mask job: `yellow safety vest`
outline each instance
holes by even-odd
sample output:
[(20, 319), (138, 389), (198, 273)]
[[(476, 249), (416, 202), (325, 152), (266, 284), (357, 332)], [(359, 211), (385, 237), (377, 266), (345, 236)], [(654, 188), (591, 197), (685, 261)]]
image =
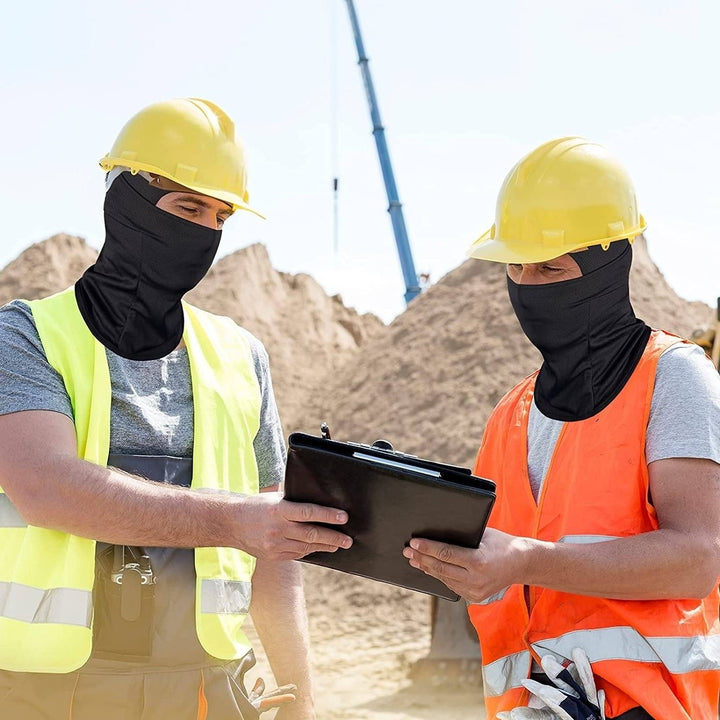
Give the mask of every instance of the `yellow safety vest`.
[[(62, 532), (27, 525), (4, 493), (0, 492), (0, 668), (11, 671), (65, 673), (81, 667), (91, 655), (95, 541)], [(247, 339), (231, 319), (207, 313), (184, 303), (185, 325), (183, 337), (189, 354), (194, 408), (193, 488), (208, 488), (239, 493), (258, 493), (258, 472), (252, 444), (259, 427), (260, 391)], [(73, 287), (53, 296), (29, 303), (48, 361), (62, 376), (73, 407), (79, 457), (105, 467), (109, 453), (111, 386), (105, 347), (91, 335), (79, 312)], [(196, 589), (196, 628), (199, 641), (210, 655), (223, 659), (241, 658), (250, 647), (242, 627), (249, 609), (255, 558), (239, 550), (225, 547), (195, 549)]]

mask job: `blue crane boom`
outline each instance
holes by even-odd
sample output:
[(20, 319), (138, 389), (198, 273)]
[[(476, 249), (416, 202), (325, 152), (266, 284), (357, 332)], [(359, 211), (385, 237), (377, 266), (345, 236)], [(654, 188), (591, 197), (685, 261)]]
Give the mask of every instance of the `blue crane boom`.
[(358, 55), (358, 63), (360, 67), (370, 111), (374, 135), (389, 205), (388, 207), (405, 283), (406, 291), (404, 297), (407, 304), (421, 292), (406, 229), (402, 208), (399, 198), (384, 131), (367, 58), (354, 5), (353, 0), (346, 0)]

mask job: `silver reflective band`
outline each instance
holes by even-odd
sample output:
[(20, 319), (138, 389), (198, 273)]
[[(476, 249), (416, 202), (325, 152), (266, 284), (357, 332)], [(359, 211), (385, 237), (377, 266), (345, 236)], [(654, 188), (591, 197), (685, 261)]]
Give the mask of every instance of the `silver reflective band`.
[(560, 659), (570, 659), (572, 649), (578, 647), (585, 651), (591, 663), (607, 660), (622, 660), (651, 663), (662, 663), (670, 673), (679, 674), (705, 670), (720, 670), (720, 635), (680, 637), (644, 637), (632, 627), (621, 626), (601, 629), (573, 631), (558, 637), (533, 644), (533, 648), (541, 657), (546, 654), (554, 654)]
[(215, 614), (247, 614), (249, 610), (251, 597), (251, 583), (247, 581), (231, 581), (219, 579), (203, 579), (201, 583), (201, 612)]
[(567, 535), (560, 538), (558, 542), (572, 544), (587, 544), (599, 542), (604, 542), (612, 540), (621, 539), (620, 536), (594, 535)]
[(503, 657), (482, 667), (483, 681), (483, 690), (486, 697), (500, 696), (512, 688), (522, 687), (522, 681), (529, 676), (531, 663), (531, 655), (529, 651), (523, 651)]
[(14, 505), (4, 493), (0, 493), (0, 527), (15, 528), (27, 527), (27, 523), (22, 518)]
[[(630, 627), (613, 627), (604, 629), (573, 631), (559, 637), (532, 644), (533, 650), (541, 657), (551, 653), (560, 661), (570, 659), (572, 649), (578, 647), (585, 651), (591, 663), (607, 660), (619, 660), (650, 663), (662, 663), (672, 675), (707, 670), (720, 670), (720, 636), (664, 637), (645, 637)], [(521, 682), (529, 676), (530, 666), (530, 654), (527, 650), (509, 655), (483, 666), (484, 693), (489, 697), (499, 696), (511, 689), (523, 686)]]
[(78, 626), (90, 628), (92, 615), (92, 592), (71, 588), (59, 588), (43, 589), (12, 582), (0, 582), (0, 617), (31, 623), (49, 623)]
[(503, 598), (509, 588), (509, 586), (492, 595), (482, 601), (475, 603), (467, 603), (470, 605), (481, 605), (479, 606), (487, 605), (500, 600)]

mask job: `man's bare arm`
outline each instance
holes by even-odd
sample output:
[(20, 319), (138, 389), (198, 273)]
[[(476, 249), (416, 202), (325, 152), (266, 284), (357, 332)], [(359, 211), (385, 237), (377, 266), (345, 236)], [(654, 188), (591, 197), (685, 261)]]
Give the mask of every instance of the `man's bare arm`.
[(425, 540), (413, 540), (405, 554), (415, 566), (440, 579), (468, 600), (478, 602), (513, 584), (535, 585), (571, 593), (620, 599), (703, 598), (716, 586), (720, 572), (720, 465), (705, 459), (673, 458), (654, 462), (649, 465), (651, 495), (659, 521), (659, 530), (625, 538), (589, 544), (554, 543), (513, 536), (494, 530), (488, 530), (479, 549), (471, 550)]
[(168, 547), (226, 546), (240, 548), (257, 557), (292, 559), (317, 550), (331, 551), (349, 545), (350, 539), (340, 532), (310, 523), (343, 524), (348, 517), (341, 511), (309, 504), (287, 502), (277, 493), (250, 495), (203, 492), (149, 481), (78, 459), (74, 426), (70, 419), (59, 413), (47, 411), (26, 411), (0, 416), (0, 485), (25, 521), (31, 524), (116, 544)]
[(659, 525), (659, 530), (628, 538), (583, 546), (558, 543), (538, 548), (531, 563), (530, 583), (577, 593), (622, 599), (704, 598), (717, 584), (720, 571), (720, 465), (705, 459), (673, 458), (654, 462), (649, 465), (651, 498), (656, 509)]
[(278, 720), (315, 720), (313, 701), (307, 617), (300, 564), (290, 561), (278, 561), (258, 560), (253, 579), (251, 614), (253, 622), (266, 653), (278, 685), (293, 684), (297, 686), (295, 702), (282, 708), (278, 713)]

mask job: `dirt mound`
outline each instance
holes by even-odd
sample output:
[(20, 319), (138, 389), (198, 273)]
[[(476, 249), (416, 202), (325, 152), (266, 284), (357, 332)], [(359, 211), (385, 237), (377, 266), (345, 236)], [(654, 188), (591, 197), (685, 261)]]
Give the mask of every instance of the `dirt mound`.
[(57, 292), (74, 283), (84, 270), (95, 262), (98, 253), (86, 244), (84, 239), (64, 234), (57, 234), (26, 249), (13, 261), (0, 271), (0, 306), (15, 298), (37, 299)]
[[(714, 312), (709, 306), (701, 302), (689, 302), (679, 297), (668, 284), (664, 277), (652, 260), (648, 250), (648, 241), (641, 235), (634, 243), (634, 259), (631, 280), (631, 299), (637, 315), (647, 322), (652, 327), (669, 331), (688, 338), (694, 329), (710, 326)], [(650, 247), (652, 247), (652, 238), (650, 238)]]
[(264, 245), (254, 244), (219, 260), (198, 287), (187, 296), (189, 301), (212, 312), (230, 316), (262, 340), (270, 356), (273, 382), (285, 430), (289, 432), (297, 428), (304, 413), (304, 399), (308, 389), (331, 380), (342, 364), (362, 346), (368, 343), (387, 327), (373, 314), (360, 314), (345, 306), (338, 295), (329, 297), (313, 278), (305, 274), (292, 275), (274, 270)]

